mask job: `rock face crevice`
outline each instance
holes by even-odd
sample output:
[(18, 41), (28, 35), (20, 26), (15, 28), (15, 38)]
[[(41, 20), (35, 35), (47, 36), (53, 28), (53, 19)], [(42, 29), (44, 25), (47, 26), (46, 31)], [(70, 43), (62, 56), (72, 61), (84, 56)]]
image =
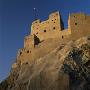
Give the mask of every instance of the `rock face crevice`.
[(35, 60), (35, 61), (31, 63), (30, 64), (28, 60), (27, 62), (21, 65), (20, 66), (18, 62), (15, 63), (18, 63), (16, 68), (12, 68), (12, 69), (8, 78), (0, 84), (0, 90), (90, 90), (90, 39), (89, 39), (90, 37), (84, 37), (75, 41), (71, 41), (66, 44), (59, 45), (52, 50), (52, 51), (41, 57)]
[(86, 88), (85, 85), (88, 84), (89, 84), (90, 80), (90, 66), (89, 65), (85, 65), (85, 64), (90, 62), (90, 45), (86, 44), (83, 44), (82, 46), (78, 48), (74, 48), (65, 59), (63, 66), (63, 68), (62, 68), (64, 72), (68, 74), (70, 78), (70, 82), (69, 83), (71, 87), (71, 90), (73, 90), (74, 87), (74, 90), (78, 90), (76, 89), (79, 88), (79, 90), (85, 89), (83, 90), (89, 90), (90, 88), (90, 87), (87, 87), (87, 89), (84, 88)]

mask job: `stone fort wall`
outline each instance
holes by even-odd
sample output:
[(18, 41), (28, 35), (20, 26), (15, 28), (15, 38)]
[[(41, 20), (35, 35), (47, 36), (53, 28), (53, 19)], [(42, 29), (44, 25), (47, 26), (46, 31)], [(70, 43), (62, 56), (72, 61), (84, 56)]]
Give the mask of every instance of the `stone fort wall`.
[[(62, 20), (60, 14), (59, 16), (59, 12), (55, 12), (55, 13), (50, 14), (48, 19), (46, 21), (42, 21), (42, 22), (39, 20), (34, 21), (31, 26), (31, 35), (26, 36), (24, 40), (24, 48), (19, 50), (18, 52), (17, 59), (21, 61), (22, 61), (22, 63), (27, 61), (30, 60), (34, 60), (36, 56), (37, 57), (39, 57), (42, 55), (40, 54), (45, 54), (45, 52), (48, 52), (53, 49), (55, 45), (53, 45), (57, 42), (50, 41), (50, 46), (48, 43), (42, 44), (43, 45), (39, 46), (39, 49), (35, 48), (35, 45), (39, 45), (37, 44), (44, 40), (52, 39), (53, 37), (53, 39), (57, 38), (62, 42), (66, 42), (71, 40), (75, 40), (81, 37), (85, 36), (89, 36), (90, 34), (90, 16), (86, 15), (83, 13), (77, 13), (69, 15), (68, 24), (68, 28), (66, 29), (64, 29)], [(44, 49), (45, 51), (42, 50)], [(54, 43), (51, 43), (52, 42)]]
[[(58, 32), (62, 30), (63, 30), (64, 26), (63, 27), (63, 22), (60, 20), (62, 20), (60, 14), (59, 16), (59, 12), (55, 12), (51, 14), (50, 13), (49, 17), (46, 21), (42, 21), (42, 22), (39, 20), (34, 21), (31, 26), (31, 35), (35, 34), (40, 40), (40, 41), (50, 38), (51, 35), (51, 38), (55, 38), (57, 35), (58, 37)], [(55, 35), (56, 36), (54, 36), (54, 35)], [(54, 37), (52, 37), (52, 36), (53, 36)]]
[(27, 36), (25, 36), (29, 39), (25, 39), (24, 42), (24, 46), (25, 48), (28, 47), (30, 48), (31, 46), (31, 48), (34, 47), (35, 39), (34, 41), (33, 35), (36, 35), (34, 36), (39, 37), (37, 38), (41, 41), (46, 40), (50, 38), (59, 38), (57, 37), (62, 38), (65, 36), (67, 37), (67, 35), (70, 35), (71, 31), (67, 29), (65, 31), (64, 29), (64, 25), (60, 15), (59, 12), (55, 12), (51, 14), (50, 14), (48, 19), (46, 21), (42, 21), (42, 23), (39, 19), (34, 21), (31, 26), (31, 35)]
[(86, 15), (83, 13), (77, 13), (75, 14), (71, 14), (69, 17), (69, 24), (68, 22), (69, 26), (68, 24), (69, 27), (67, 28), (71, 30), (71, 38), (75, 40), (76, 39), (81, 37), (90, 35), (90, 16)]

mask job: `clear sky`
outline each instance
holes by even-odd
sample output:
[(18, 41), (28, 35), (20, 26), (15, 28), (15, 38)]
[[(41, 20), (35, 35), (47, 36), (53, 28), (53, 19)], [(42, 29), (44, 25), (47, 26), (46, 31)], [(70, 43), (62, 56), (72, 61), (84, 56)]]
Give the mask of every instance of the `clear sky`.
[(68, 15), (69, 13), (82, 12), (87, 13), (85, 14), (90, 14), (90, 0), (0, 0), (0, 80), (1, 80), (5, 79), (8, 74), (9, 74), (11, 67), (12, 64), (15, 60), (17, 52), (19, 48), (23, 48), (23, 41), (25, 36), (29, 34), (29, 27), (34, 19), (33, 8), (35, 8), (37, 9), (38, 17), (39, 18), (42, 20), (43, 20), (47, 19), (48, 15), (52, 12), (57, 10), (60, 11), (61, 14), (64, 22), (65, 23), (65, 27), (67, 27), (67, 23)]

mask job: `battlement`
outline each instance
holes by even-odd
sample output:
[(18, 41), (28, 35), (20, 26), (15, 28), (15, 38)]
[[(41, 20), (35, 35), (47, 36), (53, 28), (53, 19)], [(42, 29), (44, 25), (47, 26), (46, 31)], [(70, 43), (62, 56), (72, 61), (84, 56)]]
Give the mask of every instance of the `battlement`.
[(46, 21), (42, 21), (42, 23), (40, 20), (36, 20), (32, 23), (31, 28), (31, 35), (35, 34), (37, 36), (42, 40), (41, 35), (45, 33), (45, 32), (49, 32), (54, 30), (61, 31), (63, 28), (63, 26), (60, 14), (58, 13), (60, 12), (55, 12), (51, 14), (50, 14), (48, 19)]
[[(58, 11), (55, 12), (51, 13), (46, 21), (42, 21), (39, 19), (36, 20), (32, 22), (31, 29), (31, 35), (27, 36), (24, 41), (24, 45), (25, 49), (26, 47), (30, 48), (34, 48), (35, 44), (39, 44), (37, 43), (40, 42), (44, 40), (46, 40), (50, 38), (58, 38), (67, 37), (68, 35), (72, 37), (73, 39), (73, 35), (74, 35), (79, 32), (81, 35), (82, 37), (84, 34), (85, 30), (82, 29), (86, 29), (85, 25), (86, 26), (90, 24), (90, 16), (88, 16), (83, 13), (77, 13), (73, 14), (75, 13), (69, 15), (68, 24), (68, 28), (66, 29), (64, 29), (64, 26), (61, 16)], [(89, 32), (88, 28), (87, 31)], [(75, 35), (78, 36), (80, 35)]]

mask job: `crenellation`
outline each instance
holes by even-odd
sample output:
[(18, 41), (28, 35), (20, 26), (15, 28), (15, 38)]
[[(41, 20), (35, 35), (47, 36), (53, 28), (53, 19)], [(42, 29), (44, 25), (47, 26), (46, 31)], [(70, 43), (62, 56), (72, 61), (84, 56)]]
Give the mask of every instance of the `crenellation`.
[[(54, 30), (61, 31), (63, 28), (62, 20), (60, 14), (59, 16), (59, 12), (55, 12), (51, 14), (50, 13), (48, 20), (40, 22), (40, 20), (37, 20), (32, 23), (31, 28), (31, 34), (36, 34), (34, 35), (38, 36), (38, 37), (42, 42), (43, 38), (42, 37), (41, 39), (42, 35), (49, 33), (51, 31), (52, 32)], [(37, 22), (37, 23), (36, 24), (36, 22)]]
[(49, 15), (49, 19), (50, 18), (54, 19), (54, 17), (59, 16), (59, 12), (57, 11), (54, 12)]
[(39, 18), (38, 20), (36, 20), (32, 22), (31, 31), (31, 35), (35, 34), (37, 32), (34, 30), (38, 30), (40, 26), (40, 25), (41, 22)]

